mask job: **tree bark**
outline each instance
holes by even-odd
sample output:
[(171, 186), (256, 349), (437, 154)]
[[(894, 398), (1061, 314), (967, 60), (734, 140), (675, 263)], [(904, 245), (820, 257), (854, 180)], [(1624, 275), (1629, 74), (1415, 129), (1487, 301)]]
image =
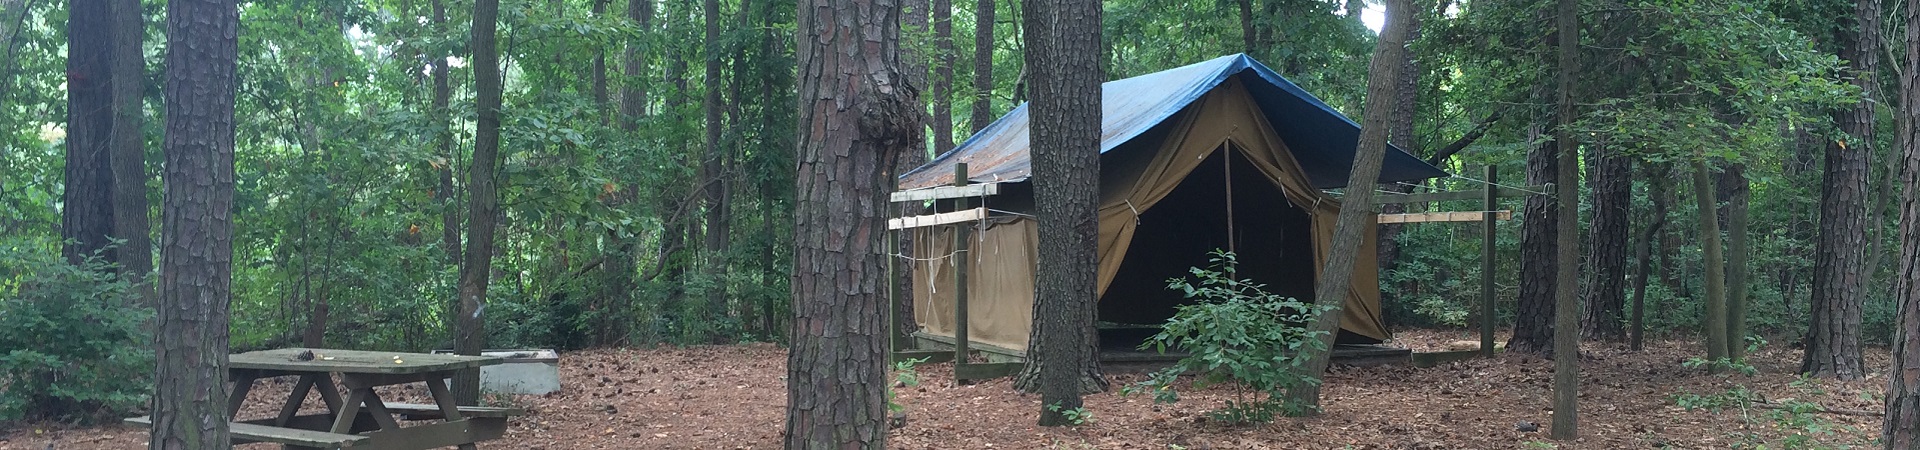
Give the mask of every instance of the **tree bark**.
[[(1311, 350), (1307, 363), (1301, 369), (1309, 376), (1320, 377), (1328, 367), (1339, 320), (1350, 291), (1357, 254), (1367, 227), (1375, 226), (1374, 213), (1370, 207), (1387, 148), (1389, 128), (1393, 120), (1402, 75), (1404, 55), (1413, 12), (1407, 0), (1385, 0), (1386, 24), (1376, 43), (1371, 59), (1365, 110), (1374, 112), (1363, 117), (1347, 188), (1347, 196), (1341, 200), (1343, 206), (1338, 216), (1325, 263), (1316, 279), (1314, 302), (1322, 311), (1308, 328), (1322, 344), (1320, 348)], [(1302, 406), (1311, 414), (1318, 414), (1320, 407), (1319, 383), (1288, 391), (1289, 401)]]
[[(1396, 88), (1395, 114), (1390, 125), (1388, 141), (1408, 151), (1414, 151), (1414, 118), (1417, 113), (1420, 71), (1420, 66), (1409, 50), (1403, 56), (1399, 62), (1403, 76)], [(1398, 267), (1401, 251), (1399, 239), (1406, 224), (1381, 224), (1376, 235), (1376, 260), (1379, 274), (1387, 274)], [(1253, 46), (1258, 38), (1258, 31), (1249, 18), (1252, 12), (1250, 0), (1241, 1), (1243, 19), (1243, 34), (1249, 45), (1248, 53), (1252, 53)], [(1407, 41), (1412, 42), (1420, 40), (1421, 25), (1419, 14), (1411, 14)], [(1380, 213), (1385, 214), (1406, 213), (1408, 205), (1403, 203), (1381, 205)], [(1416, 187), (1408, 183), (1400, 183), (1387, 188), (1393, 192), (1410, 193)], [(1409, 289), (1405, 286), (1392, 286), (1382, 294), (1395, 296)], [(1382, 301), (1395, 301), (1392, 297)], [(1467, 136), (1475, 135), (1470, 131)]]
[(931, 91), (933, 98), (932, 133), (933, 153), (942, 154), (955, 147), (953, 117), (953, 104), (955, 52), (951, 17), (953, 6), (951, 0), (932, 0), (932, 24), (936, 49), (934, 69)]
[(1749, 293), (1750, 251), (1748, 225), (1750, 190), (1747, 179), (1744, 174), (1744, 164), (1733, 163), (1724, 171), (1722, 187), (1730, 192), (1725, 210), (1728, 222), (1726, 227), (1728, 259), (1724, 267), (1726, 284), (1727, 334), (1727, 356), (1734, 361), (1744, 361), (1747, 330), (1748, 297)]
[(1555, 301), (1553, 410), (1551, 416), (1550, 437), (1567, 442), (1577, 437), (1577, 394), (1579, 383), (1579, 304), (1576, 295), (1578, 256), (1578, 144), (1573, 126), (1576, 121), (1574, 91), (1579, 69), (1579, 53), (1580, 35), (1577, 0), (1557, 0), (1558, 83), (1555, 140), (1559, 148), (1555, 199), (1561, 212), (1556, 223)]
[[(1656, 201), (1653, 204), (1654, 210), (1644, 232), (1634, 244), (1638, 265), (1633, 290), (1631, 323), (1629, 329), (1629, 343), (1631, 351), (1639, 351), (1643, 348), (1645, 325), (1645, 302), (1646, 290), (1654, 274), (1652, 264), (1653, 258), (1651, 250), (1667, 220), (1666, 202)], [(1657, 170), (1649, 168), (1650, 191), (1663, 192), (1667, 189), (1667, 171), (1663, 167)]]
[(62, 252), (69, 262), (76, 264), (98, 252), (109, 261), (114, 261), (114, 252), (107, 251), (114, 231), (114, 176), (110, 145), (114, 116), (112, 57), (115, 31), (110, 2), (98, 0), (70, 0), (68, 5), (67, 60), (67, 111), (65, 177), (62, 201)]
[(1888, 450), (1920, 448), (1920, 5), (1908, 1), (1904, 13), (1905, 25), (1904, 29), (1905, 57), (1900, 63), (1899, 80), (1899, 106), (1896, 115), (1898, 127), (1896, 141), (1903, 155), (1900, 237), (1901, 244), (1894, 296), (1899, 305), (1896, 319), (1896, 332), (1892, 344), (1892, 362), (1888, 376), (1889, 382), (1885, 397), (1882, 441)]
[(1728, 317), (1725, 288), (1725, 264), (1714, 195), (1713, 180), (1704, 154), (1696, 153), (1692, 162), (1692, 177), (1698, 223), (1698, 241), (1702, 249), (1704, 272), (1704, 315), (1703, 324), (1707, 359), (1716, 360), (1729, 357), (1728, 349), (1729, 343), (1726, 321)]
[(971, 134), (980, 132), (996, 118), (991, 111), (991, 101), (993, 89), (993, 62), (995, 14), (996, 0), (977, 0), (976, 11), (972, 109), (970, 117), (971, 127)]
[(1845, 135), (1836, 137), (1827, 147), (1821, 199), (1821, 224), (1815, 247), (1815, 263), (1811, 302), (1811, 325), (1805, 340), (1805, 352), (1800, 372), (1813, 376), (1848, 380), (1863, 377), (1864, 371), (1859, 342), (1860, 315), (1864, 297), (1863, 286), (1868, 273), (1865, 266), (1868, 171), (1868, 161), (1874, 136), (1874, 75), (1878, 73), (1880, 0), (1857, 0), (1852, 17), (1842, 19), (1835, 38), (1843, 44), (1840, 56), (1851, 64), (1853, 84), (1862, 89), (1865, 98), (1850, 108), (1836, 111), (1833, 118)]
[[(452, 113), (450, 109), (451, 89), (449, 77), (448, 59), (451, 55), (435, 52), (430, 63), (431, 79), (433, 87), (431, 105), (434, 122), (436, 153), (440, 159), (436, 200), (441, 208), (442, 226), (442, 247), (450, 262), (457, 264), (462, 260), (460, 231), (462, 218), (454, 184), (455, 157), (453, 148)], [(432, 22), (437, 34), (446, 35), (447, 14), (442, 0), (431, 0)]]
[(1026, 28), (1026, 64), (1033, 72), (1034, 102), (1030, 104), (1035, 118), (1032, 131), (1035, 209), (1038, 213), (1039, 259), (1028, 361), (1015, 381), (1015, 389), (1041, 393), (1040, 426), (1073, 425), (1064, 413), (1082, 406), (1081, 394), (1104, 391), (1108, 386), (1100, 367), (1095, 323), (1096, 261), (1098, 225), (1099, 148), (1102, 125), (1102, 84), (1105, 72), (1100, 60), (1102, 8), (1097, 0), (1025, 0), (1023, 21)]
[[(706, 42), (704, 87), (705, 133), (705, 154), (701, 167), (702, 192), (701, 197), (705, 212), (704, 259), (705, 275), (707, 279), (707, 311), (704, 320), (720, 323), (728, 316), (726, 275), (727, 271), (726, 255), (728, 251), (730, 236), (726, 212), (729, 207), (726, 203), (728, 178), (724, 172), (725, 153), (720, 142), (724, 125), (722, 121), (723, 102), (721, 82), (723, 76), (720, 49), (720, 24), (723, 19), (718, 0), (704, 0)], [(727, 333), (721, 326), (710, 327), (709, 342), (720, 343), (727, 339)]]
[(1598, 161), (1590, 190), (1592, 215), (1589, 245), (1591, 253), (1589, 278), (1582, 296), (1585, 308), (1581, 329), (1586, 338), (1616, 343), (1626, 338), (1624, 324), (1627, 253), (1631, 235), (1629, 218), (1632, 200), (1632, 159), (1605, 145), (1593, 145), (1588, 148)]
[(896, 156), (913, 142), (914, 131), (921, 128), (918, 97), (901, 70), (899, 4), (889, 0), (803, 0), (798, 7), (797, 37), (799, 119), (792, 287), (793, 320), (788, 365), (788, 405), (784, 446), (788, 449), (879, 449), (885, 442), (887, 338), (885, 328), (886, 255), (884, 214)]
[[(498, 0), (475, 0), (472, 21), (472, 45), (475, 85), (476, 128), (474, 149), (468, 175), (468, 224), (465, 256), (459, 271), (458, 314), (455, 319), (455, 352), (464, 355), (478, 355), (485, 345), (486, 337), (484, 313), (491, 270), (491, 261), (495, 245), (495, 228), (498, 217), (498, 190), (496, 179), (500, 141), (502, 89), (499, 59), (496, 43)], [(476, 405), (480, 394), (477, 368), (462, 371), (454, 377), (453, 392), (460, 405)]]
[[(1558, 204), (1551, 198), (1544, 196), (1529, 196), (1525, 203), (1521, 249), (1520, 293), (1517, 302), (1514, 332), (1506, 347), (1509, 352), (1527, 353), (1551, 357), (1555, 306), (1554, 299), (1558, 245), (1556, 224), (1560, 213)], [(1558, 176), (1556, 163), (1558, 149), (1553, 141), (1541, 139), (1546, 117), (1537, 117), (1529, 132), (1530, 142), (1537, 142), (1527, 155), (1526, 179), (1529, 184), (1537, 185), (1555, 182)]]
[(167, 3), (165, 110), (166, 120), (162, 147), (165, 163), (161, 266), (154, 347), (156, 364), (149, 448), (172, 450), (223, 448), (229, 447), (227, 400), (228, 309), (231, 298), (232, 230), (231, 214), (234, 195), (234, 111), (236, 91), (238, 8), (233, 0), (173, 0)]
[(135, 284), (133, 288), (142, 304), (153, 305), (154, 292), (147, 279), (153, 272), (150, 207), (148, 199), (143, 124), (144, 74), (145, 62), (142, 47), (144, 27), (141, 3), (136, 0), (114, 0), (111, 7), (113, 19), (111, 68), (112, 129), (109, 140), (113, 193), (113, 236), (124, 241), (114, 251), (122, 276)]

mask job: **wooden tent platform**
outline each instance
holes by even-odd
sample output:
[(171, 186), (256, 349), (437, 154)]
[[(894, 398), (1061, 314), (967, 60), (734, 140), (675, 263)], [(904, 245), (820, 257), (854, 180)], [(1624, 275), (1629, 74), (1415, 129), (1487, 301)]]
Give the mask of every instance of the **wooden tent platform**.
[[(1153, 370), (1170, 365), (1187, 355), (1183, 352), (1170, 351), (1164, 354), (1135, 348), (1129, 345), (1103, 345), (1100, 354), (1102, 366), (1111, 371), (1140, 371)], [(1360, 366), (1399, 365), (1411, 365), (1413, 353), (1410, 349), (1378, 345), (1337, 344), (1331, 355), (1333, 364)], [(968, 346), (991, 363), (1022, 362), (1025, 358), (1024, 351), (976, 342)], [(953, 337), (916, 332), (917, 349), (931, 351), (951, 351), (954, 347)], [(951, 354), (946, 352), (945, 357), (933, 361), (951, 360)]]

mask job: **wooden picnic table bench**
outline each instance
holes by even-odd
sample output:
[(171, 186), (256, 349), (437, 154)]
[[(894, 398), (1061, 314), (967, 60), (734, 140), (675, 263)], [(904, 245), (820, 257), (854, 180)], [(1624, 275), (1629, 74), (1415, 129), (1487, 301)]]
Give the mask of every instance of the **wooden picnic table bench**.
[[(229, 364), (233, 387), (228, 406), (229, 416), (237, 414), (256, 380), (282, 376), (300, 377), (275, 417), (231, 422), (233, 443), (269, 442), (282, 444), (286, 449), (339, 449), (420, 450), (458, 445), (462, 450), (475, 448), (475, 443), (504, 436), (507, 419), (525, 412), (516, 408), (457, 406), (444, 381), (460, 370), (501, 363), (503, 359), (494, 357), (320, 349), (278, 349), (230, 355)], [(433, 404), (384, 403), (374, 387), (424, 382), (434, 400)], [(310, 392), (316, 392), (327, 408), (327, 413), (301, 415), (298, 411)], [(127, 419), (130, 424), (152, 426), (149, 417)], [(343, 398), (332, 377), (337, 373), (347, 390)], [(436, 422), (402, 427), (398, 420)]]

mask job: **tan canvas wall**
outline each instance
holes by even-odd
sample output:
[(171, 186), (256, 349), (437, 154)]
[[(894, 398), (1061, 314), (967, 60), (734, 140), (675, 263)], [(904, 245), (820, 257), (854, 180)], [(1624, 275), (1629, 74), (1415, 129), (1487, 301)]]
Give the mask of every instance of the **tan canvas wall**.
[[(1156, 151), (1154, 157), (1143, 164), (1124, 167), (1108, 167), (1103, 170), (1098, 243), (1098, 288), (1102, 294), (1118, 271), (1137, 230), (1137, 218), (1171, 193), (1206, 157), (1217, 151), (1237, 149), (1283, 191), (1288, 202), (1311, 211), (1316, 262), (1323, 265), (1339, 204), (1313, 187), (1237, 78), (1221, 85), (1176, 118), (1175, 130), (1158, 145), (1133, 143), (1116, 151)], [(994, 226), (979, 234), (983, 248), (977, 255), (971, 278), (969, 330), (971, 340), (1014, 349), (1024, 349), (1031, 320), (1036, 225), (1030, 220), (1020, 219)], [(1373, 231), (1369, 226), (1341, 324), (1348, 331), (1383, 340), (1389, 336), (1381, 319)], [(952, 336), (952, 272), (950, 264), (921, 264), (915, 281), (916, 315), (929, 332)], [(951, 253), (951, 239), (945, 230), (923, 230), (917, 233), (916, 257), (926, 258)]]

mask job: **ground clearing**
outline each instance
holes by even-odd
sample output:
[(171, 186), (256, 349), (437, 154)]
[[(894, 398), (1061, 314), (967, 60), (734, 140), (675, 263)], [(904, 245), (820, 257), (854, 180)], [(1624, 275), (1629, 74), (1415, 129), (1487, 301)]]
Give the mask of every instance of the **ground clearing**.
[[(911, 416), (907, 426), (894, 432), (891, 449), (1480, 449), (1545, 448), (1546, 431), (1519, 431), (1520, 422), (1548, 423), (1551, 362), (1521, 357), (1505, 356), (1422, 369), (1406, 367), (1336, 368), (1327, 379), (1328, 413), (1318, 418), (1284, 420), (1265, 426), (1227, 427), (1205, 421), (1202, 413), (1233, 394), (1224, 388), (1188, 393), (1179, 404), (1154, 405), (1149, 398), (1102, 394), (1088, 397), (1095, 422), (1078, 428), (1044, 429), (1032, 425), (1039, 409), (1037, 397), (1013, 393), (1005, 380), (970, 386), (953, 386), (947, 364), (921, 367), (922, 385), (899, 390)], [(506, 399), (533, 411), (513, 423), (506, 439), (482, 447), (499, 449), (778, 449), (783, 422), (785, 352), (771, 344), (742, 346), (593, 350), (563, 356), (563, 394)], [(1775, 442), (1791, 431), (1774, 421), (1775, 409), (1730, 412), (1687, 411), (1674, 403), (1675, 393), (1712, 394), (1743, 384), (1772, 402), (1810, 401), (1834, 410), (1879, 411), (1887, 361), (1885, 349), (1871, 349), (1867, 359), (1876, 376), (1855, 382), (1797, 382), (1798, 349), (1769, 348), (1752, 357), (1761, 375), (1709, 375), (1680, 365), (1700, 347), (1687, 341), (1658, 341), (1642, 354), (1588, 342), (1583, 364), (1582, 439), (1557, 448), (1727, 448), (1736, 443), (1736, 433), (1753, 432)], [(145, 430), (120, 426), (79, 428), (42, 425), (0, 431), (0, 450), (145, 448)], [(1879, 417), (1820, 413), (1806, 415), (1835, 427), (1833, 433), (1814, 437), (1826, 444), (1865, 446), (1879, 433)], [(1473, 339), (1471, 332), (1407, 330), (1400, 333), (1401, 344), (1433, 351), (1456, 339)], [(252, 395), (283, 396), (292, 382), (261, 385)], [(400, 389), (387, 396), (415, 402), (424, 393)], [(268, 415), (267, 407), (258, 403), (242, 416)], [(1116, 384), (1139, 380), (1139, 374), (1118, 374)]]

